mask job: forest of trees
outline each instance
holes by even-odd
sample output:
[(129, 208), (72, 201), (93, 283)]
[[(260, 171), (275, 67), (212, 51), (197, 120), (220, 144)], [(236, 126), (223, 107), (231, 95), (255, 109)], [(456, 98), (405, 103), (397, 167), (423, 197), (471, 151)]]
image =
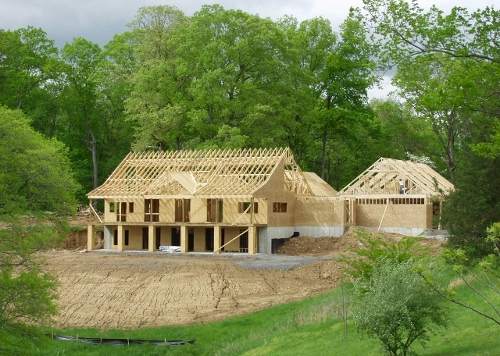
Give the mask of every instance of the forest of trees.
[[(488, 7), (469, 14), (465, 9), (453, 8), (449, 15), (434, 7), (426, 12), (414, 3), (396, 0), (366, 0), (363, 8), (352, 9), (336, 33), (328, 20), (320, 17), (300, 22), (290, 15), (275, 21), (217, 5), (206, 5), (190, 17), (171, 5), (139, 8), (126, 33), (119, 33), (103, 47), (84, 38), (77, 38), (58, 49), (42, 29), (30, 27), (13, 30), (0, 30), (0, 105), (6, 109), (23, 111), (33, 129), (47, 139), (63, 142), (75, 178), (80, 187), (76, 194), (78, 202), (85, 204), (87, 192), (102, 183), (130, 150), (168, 150), (226, 148), (290, 147), (302, 169), (317, 173), (337, 190), (342, 188), (380, 157), (426, 159), (435, 169), (453, 182), (458, 190), (449, 197), (444, 220), (452, 235), (451, 243), (469, 247), (472, 253), (484, 252), (486, 228), (500, 219), (500, 156), (500, 43), (500, 12)], [(398, 89), (391, 97), (369, 100), (367, 90), (377, 84), (387, 69), (394, 70), (393, 84)]]

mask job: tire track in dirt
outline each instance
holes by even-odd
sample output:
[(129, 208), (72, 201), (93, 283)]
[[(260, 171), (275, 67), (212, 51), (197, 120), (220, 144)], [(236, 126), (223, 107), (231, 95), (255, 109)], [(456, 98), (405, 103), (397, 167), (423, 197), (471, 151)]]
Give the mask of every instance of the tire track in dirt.
[[(80, 253), (61, 251), (45, 253), (47, 269), (56, 273), (60, 281), (59, 294), (60, 315), (55, 319), (57, 327), (92, 327), (101, 329), (151, 327), (167, 325), (178, 325), (219, 320), (260, 310), (276, 304), (302, 299), (329, 291), (336, 285), (334, 264), (330, 261), (320, 261), (287, 270), (247, 268), (261, 257), (210, 255), (175, 255), (156, 253), (124, 253), (102, 252)], [(242, 260), (249, 265), (245, 268), (237, 263)]]

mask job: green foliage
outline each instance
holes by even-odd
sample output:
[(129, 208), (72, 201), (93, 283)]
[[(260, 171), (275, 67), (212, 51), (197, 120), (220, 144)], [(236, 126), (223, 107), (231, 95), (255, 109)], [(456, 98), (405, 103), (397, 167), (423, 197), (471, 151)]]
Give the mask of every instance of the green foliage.
[[(19, 328), (19, 324), (29, 323), (44, 324), (49, 324), (51, 317), (57, 313), (55, 301), (57, 298), (56, 292), (58, 283), (54, 276), (50, 274), (38, 269), (38, 265), (30, 260), (30, 252), (16, 250), (17, 253), (16, 260), (5, 258), (10, 248), (8, 239), (13, 237), (2, 233), (0, 245), (1, 251), (0, 250), (2, 260), (1, 265), (0, 285), (2, 286), (0, 293), (1, 306), (0, 311), (0, 325), (2, 330)], [(30, 235), (30, 246), (43, 244), (43, 241), (33, 239)], [(26, 242), (23, 241), (23, 248), (26, 248)], [(19, 238), (19, 235), (14, 235), (15, 238)], [(19, 245), (14, 248), (20, 249)]]
[[(500, 299), (500, 252), (498, 247), (500, 242), (500, 223), (496, 223), (487, 228), (487, 241), (493, 245), (493, 253), (482, 258), (476, 265), (476, 261), (471, 261), (464, 250), (460, 249), (455, 250), (447, 249), (443, 251), (442, 256), (447, 263), (452, 266), (454, 273), (458, 277), (458, 281), (450, 285), (446, 288), (441, 288), (435, 284), (434, 279), (425, 271), (419, 272), (422, 276), (431, 287), (442, 297), (452, 302), (494, 322), (500, 326), (500, 305), (498, 299)], [(466, 293), (457, 291), (459, 285), (466, 285), (467, 291), (473, 293), (480, 297), (480, 303), (471, 304), (467, 298)]]
[(359, 229), (353, 229), (356, 235), (362, 248), (358, 249), (349, 249), (354, 256), (342, 255), (339, 260), (346, 263), (348, 267), (344, 271), (355, 280), (360, 279), (370, 279), (372, 275), (375, 262), (381, 258), (391, 260), (397, 263), (401, 263), (410, 259), (418, 259), (426, 256), (424, 248), (419, 243), (419, 238), (405, 237), (396, 242), (387, 242), (379, 236), (367, 231)]
[(492, 159), (479, 157), (469, 150), (464, 150), (466, 160), (462, 164), (461, 169), (457, 172), (455, 186), (456, 190), (449, 195), (444, 209), (443, 222), (448, 229), (450, 234), (448, 241), (451, 247), (465, 249), (469, 256), (480, 257), (486, 255), (492, 251), (492, 245), (486, 242), (486, 232), (488, 227), (495, 222), (500, 221), (500, 173), (498, 169), (500, 158)]
[(397, 65), (397, 73), (393, 79), (399, 93), (414, 110), (416, 115), (427, 122), (436, 138), (425, 147), (426, 154), (436, 161), (446, 162), (448, 174), (456, 188), (447, 201), (443, 222), (451, 233), (450, 242), (480, 256), (488, 252), (484, 242), (486, 227), (499, 219), (498, 170), (493, 168), (498, 166), (498, 120), (500, 116), (500, 102), (497, 95), (500, 81), (500, 52), (498, 46), (490, 40), (500, 34), (500, 26), (498, 21), (499, 11), (489, 7), (470, 13), (464, 8), (455, 7), (447, 14), (434, 6), (425, 11), (416, 1), (409, 2), (402, 0), (365, 0), (364, 5), (365, 27), (372, 30), (374, 43), (379, 49), (378, 56), (380, 64), (387, 67)]
[(368, 26), (373, 25), (374, 31), (378, 36), (377, 40), (380, 47), (380, 57), (386, 64), (401, 63), (410, 57), (432, 53), (442, 53), (452, 57), (463, 58), (470, 58), (476, 60), (497, 63), (500, 55), (500, 49), (490, 40), (500, 33), (500, 26), (498, 22), (499, 11), (491, 7), (486, 7), (469, 14), (465, 8), (459, 7), (453, 7), (448, 15), (434, 5), (427, 12), (415, 1), (410, 2), (402, 0), (364, 0), (365, 18)]
[(73, 179), (66, 150), (60, 142), (45, 139), (31, 128), (28, 119), (19, 111), (13, 111), (0, 107), (0, 194), (2, 198), (0, 202), (0, 219), (4, 219), (8, 216), (28, 215), (32, 213), (49, 212), (64, 215), (75, 212), (75, 204), (74, 193), (77, 187)]
[(57, 280), (51, 273), (44, 271), (35, 252), (53, 247), (66, 231), (65, 218), (75, 211), (76, 206), (74, 196), (77, 186), (73, 179), (66, 151), (62, 144), (54, 140), (47, 140), (31, 129), (28, 119), (19, 111), (13, 111), (0, 106), (0, 197), (0, 222), (3, 226), (0, 230), (0, 335), (2, 340), (1, 351), (10, 354), (28, 354), (31, 346), (40, 344), (42, 340), (38, 330), (25, 325), (40, 324), (50, 324), (51, 317), (56, 314)]
[(75, 38), (72, 43), (67, 43), (61, 51), (61, 58), (64, 62), (63, 72), (66, 79), (60, 88), (59, 103), (60, 117), (58, 137), (70, 148), (69, 153), (75, 174), (83, 189), (79, 193), (79, 201), (85, 200), (85, 194), (100, 184), (130, 150), (133, 132), (132, 125), (124, 120), (124, 99), (131, 94), (128, 78), (133, 70), (135, 60), (133, 53), (130, 34), (124, 34), (114, 38), (103, 50), (96, 44), (81, 38)]
[(54, 76), (53, 70), (56, 66), (57, 58), (57, 50), (54, 45), (54, 41), (47, 39), (46, 34), (43, 30), (34, 28), (31, 26), (12, 31), (7, 31), (0, 29), (0, 53), (2, 53), (0, 72), (0, 104), (12, 109), (23, 109), (27, 112), (32, 113), (36, 116), (36, 108), (38, 104), (38, 95), (40, 91), (40, 86), (46, 85)]
[(266, 147), (289, 146), (302, 166), (316, 171), (330, 183), (346, 183), (358, 173), (358, 169), (378, 158), (359, 154), (354, 168), (350, 162), (356, 161), (348, 151), (365, 139), (369, 140), (372, 114), (367, 102), (366, 90), (375, 80), (371, 52), (361, 20), (355, 13), (351, 13), (342, 26), (339, 34), (334, 33), (329, 22), (321, 17), (299, 23), (295, 18), (287, 17), (277, 22), (237, 10), (226, 10), (219, 5), (206, 5), (191, 17), (187, 17), (175, 7), (163, 6), (142, 8), (131, 26), (134, 37), (135, 55), (139, 60), (129, 82), (133, 88), (125, 103), (128, 120), (137, 125), (135, 148), (156, 147), (160, 149)]
[(446, 311), (443, 306), (440, 297), (429, 288), (415, 271), (415, 261), (411, 259), (399, 262), (389, 258), (380, 258), (375, 261), (371, 277), (367, 279), (360, 279), (354, 282), (354, 289), (352, 307), (352, 316), (358, 330), (381, 342), (387, 355), (406, 355), (415, 354), (409, 350), (415, 340), (429, 340), (428, 334), (433, 326), (446, 326)]

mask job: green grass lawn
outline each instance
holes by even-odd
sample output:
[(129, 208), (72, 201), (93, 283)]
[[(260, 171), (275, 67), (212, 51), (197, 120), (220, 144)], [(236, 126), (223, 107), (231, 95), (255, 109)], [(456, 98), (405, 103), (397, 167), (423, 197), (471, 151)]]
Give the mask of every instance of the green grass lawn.
[[(151, 329), (101, 331), (89, 329), (49, 330), (55, 334), (84, 337), (181, 340), (196, 339), (195, 345), (175, 346), (155, 346), (145, 345), (123, 346), (95, 345), (72, 341), (50, 341), (46, 348), (37, 352), (38, 355), (223, 355), (243, 355), (247, 356), (268, 355), (368, 355), (384, 355), (378, 342), (358, 334), (353, 324), (348, 322), (347, 339), (343, 338), (346, 332), (341, 314), (343, 310), (339, 290), (335, 290), (324, 295), (298, 302), (278, 306), (259, 312), (218, 322), (180, 327), (167, 327)], [(493, 355), (500, 355), (500, 326), (489, 320), (463, 308), (447, 302), (450, 309), (450, 320), (448, 328), (439, 330), (430, 338), (425, 347), (416, 342), (413, 349), (420, 355), (478, 356)], [(464, 296), (472, 304), (479, 306), (484, 302), (473, 293), (466, 290)], [(500, 296), (493, 293), (496, 305), (500, 305)]]

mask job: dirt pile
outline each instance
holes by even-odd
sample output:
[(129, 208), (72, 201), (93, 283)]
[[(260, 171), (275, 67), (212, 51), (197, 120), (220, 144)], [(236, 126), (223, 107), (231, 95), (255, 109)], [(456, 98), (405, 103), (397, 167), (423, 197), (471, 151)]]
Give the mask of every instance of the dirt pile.
[[(87, 245), (87, 230), (73, 230), (68, 237), (64, 240), (64, 249), (69, 250), (79, 251), (85, 249)], [(95, 238), (94, 245), (96, 249), (102, 248), (104, 244), (104, 237), (102, 231), (97, 231), (95, 234)]]
[[(278, 251), (279, 254), (284, 254), (294, 256), (331, 256), (341, 254), (349, 254), (351, 251), (364, 248), (362, 241), (359, 236), (359, 233), (376, 238), (379, 238), (388, 243), (395, 243), (401, 240), (404, 236), (397, 234), (382, 232), (377, 232), (373, 230), (358, 227), (354, 229), (350, 229), (342, 236), (338, 238), (332, 237), (324, 237), (318, 238), (303, 236), (292, 238), (281, 247)], [(420, 245), (429, 249), (431, 253), (437, 253), (441, 248), (443, 241), (430, 238), (421, 238), (419, 241)]]

